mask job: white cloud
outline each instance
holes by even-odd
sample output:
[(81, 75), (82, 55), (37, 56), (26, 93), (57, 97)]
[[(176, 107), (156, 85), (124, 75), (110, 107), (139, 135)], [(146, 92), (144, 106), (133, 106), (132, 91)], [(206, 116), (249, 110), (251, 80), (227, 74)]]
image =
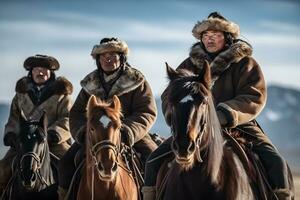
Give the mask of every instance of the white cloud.
[(298, 35), (288, 34), (290, 35), (268, 32), (262, 33), (258, 32), (254, 33), (253, 32), (251, 33), (246, 33), (245, 35), (247, 40), (249, 40), (251, 44), (256, 45), (266, 45), (266, 47), (270, 47), (270, 46), (279, 48), (283, 46), (288, 47), (299, 47), (300, 49), (300, 38)]
[(294, 24), (285, 22), (277, 21), (262, 20), (258, 22), (258, 26), (259, 26), (263, 29), (270, 29), (275, 31), (286, 32), (288, 34), (292, 33), (291, 32), (295, 34), (299, 34), (300, 33), (300, 29), (299, 25)]

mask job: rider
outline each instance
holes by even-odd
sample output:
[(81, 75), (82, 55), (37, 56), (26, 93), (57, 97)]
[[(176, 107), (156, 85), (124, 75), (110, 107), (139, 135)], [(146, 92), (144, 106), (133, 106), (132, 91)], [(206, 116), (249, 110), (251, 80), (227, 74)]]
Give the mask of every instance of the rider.
[(69, 143), (71, 136), (69, 129), (69, 113), (72, 103), (70, 94), (71, 95), (73, 88), (72, 84), (64, 77), (56, 77), (55, 72), (54, 71), (59, 69), (59, 62), (54, 57), (43, 55), (35, 55), (26, 59), (24, 63), (24, 68), (28, 71), (28, 75), (19, 80), (16, 85), (16, 93), (12, 101), (8, 121), (5, 127), (4, 140), (4, 144), (11, 147), (0, 162), (0, 196), (9, 179), (11, 176), (11, 165), (13, 159), (17, 153), (17, 137), (20, 131), (20, 117), (22, 112), (29, 121), (31, 119), (36, 120), (40, 118), (43, 111), (45, 111), (48, 119), (48, 140), (50, 151), (59, 158), (65, 153), (70, 146)]
[[(272, 188), (280, 199), (290, 199), (290, 191), (288, 186), (287, 173), (287, 166), (285, 161), (271, 142), (258, 125), (255, 119), (265, 105), (267, 92), (263, 75), (261, 69), (252, 56), (252, 47), (244, 41), (238, 39), (240, 26), (226, 19), (217, 12), (212, 12), (207, 19), (197, 23), (192, 30), (193, 36), (200, 41), (193, 45), (190, 51), (189, 57), (181, 63), (177, 69), (185, 69), (197, 74), (201, 71), (205, 60), (209, 61), (214, 84), (212, 90), (218, 116), (220, 123), (223, 128), (234, 128), (239, 129), (251, 135), (254, 146), (253, 149), (259, 156), (266, 170)], [(155, 199), (156, 192), (155, 188), (157, 172), (163, 160), (164, 159), (157, 157), (169, 151), (171, 138), (162, 144), (158, 149), (151, 154), (147, 161), (145, 175), (145, 185), (142, 190), (145, 200)], [(168, 91), (168, 87), (162, 95), (162, 108), (167, 124), (170, 125), (170, 109), (166, 98)]]
[(86, 133), (86, 108), (89, 97), (94, 95), (103, 100), (107, 101), (111, 101), (113, 96), (117, 95), (121, 101), (123, 115), (121, 132), (123, 142), (130, 146), (133, 146), (138, 152), (142, 154), (142, 159), (145, 162), (149, 154), (157, 148), (157, 145), (153, 142), (148, 133), (156, 118), (157, 113), (155, 101), (148, 83), (142, 73), (128, 64), (127, 59), (129, 48), (125, 42), (117, 38), (103, 38), (98, 45), (95, 45), (91, 53), (92, 57), (96, 60), (97, 69), (87, 75), (81, 82), (82, 88), (70, 112), (70, 126), (71, 132), (76, 141), (61, 160), (59, 174), (59, 188), (58, 192), (61, 200), (63, 199), (70, 184), (75, 171), (74, 158), (76, 153), (84, 142), (84, 137)]

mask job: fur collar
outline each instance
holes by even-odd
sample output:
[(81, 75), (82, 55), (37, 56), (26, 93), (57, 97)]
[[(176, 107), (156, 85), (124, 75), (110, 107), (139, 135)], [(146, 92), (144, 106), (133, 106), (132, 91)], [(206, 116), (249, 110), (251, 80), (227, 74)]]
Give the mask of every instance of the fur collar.
[(211, 68), (212, 79), (212, 83), (214, 83), (225, 70), (229, 68), (232, 63), (236, 63), (238, 62), (243, 58), (247, 56), (251, 56), (252, 54), (252, 47), (247, 43), (241, 40), (239, 40), (233, 44), (226, 50), (222, 52), (213, 60), (210, 59), (210, 58), (202, 47), (200, 43), (197, 43), (191, 47), (190, 56), (191, 61), (197, 68), (202, 69), (205, 60), (209, 61)]
[(140, 86), (144, 81), (144, 77), (141, 72), (131, 67), (127, 66), (125, 66), (125, 68), (123, 72), (119, 78), (114, 84), (111, 89), (108, 95), (108, 97), (105, 96), (105, 92), (102, 85), (101, 84), (99, 76), (98, 70), (96, 70), (87, 75), (81, 82), (81, 85), (84, 90), (91, 95), (93, 94), (103, 99), (110, 99), (114, 95), (120, 96), (133, 90)]
[[(64, 77), (58, 77), (55, 81), (50, 84), (47, 89), (49, 93), (53, 94), (62, 95), (68, 95), (72, 94), (73, 90), (73, 87), (71, 82), (69, 81)], [(30, 91), (32, 89), (33, 85), (33, 84), (30, 78), (26, 77), (22, 77), (17, 83), (16, 86), (15, 91), (19, 93), (26, 93)]]

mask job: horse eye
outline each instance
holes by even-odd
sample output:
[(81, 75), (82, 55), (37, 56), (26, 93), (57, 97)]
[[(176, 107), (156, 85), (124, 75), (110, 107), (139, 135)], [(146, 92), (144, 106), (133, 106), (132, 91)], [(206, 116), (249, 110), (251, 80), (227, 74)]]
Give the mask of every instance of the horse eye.
[(94, 132), (95, 130), (92, 126), (90, 129), (91, 132)]

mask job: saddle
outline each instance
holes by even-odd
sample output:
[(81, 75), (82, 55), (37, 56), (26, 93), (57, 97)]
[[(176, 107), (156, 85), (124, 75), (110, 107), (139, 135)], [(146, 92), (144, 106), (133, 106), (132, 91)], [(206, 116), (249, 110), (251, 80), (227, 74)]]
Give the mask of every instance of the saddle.
[(237, 130), (231, 130), (223, 129), (223, 135), (226, 140), (227, 146), (233, 150), (239, 158), (244, 167), (247, 174), (251, 183), (251, 185), (255, 192), (259, 199), (267, 200), (273, 197), (277, 198), (273, 191), (271, 187), (267, 178), (267, 174), (257, 154), (253, 150), (253, 145), (251, 141), (247, 141), (242, 135), (244, 134), (248, 134), (248, 136), (253, 137), (251, 134), (239, 129)]
[[(243, 165), (251, 183), (252, 188), (254, 189), (255, 195), (259, 197), (259, 199), (266, 200), (273, 199), (273, 196), (276, 200), (276, 196), (273, 191), (268, 181), (265, 170), (259, 158), (252, 149), (253, 145), (250, 141), (245, 140), (242, 136), (242, 130), (235, 130), (235, 131), (223, 129), (223, 135), (226, 141), (226, 146), (231, 149), (238, 157)], [(168, 176), (170, 170), (168, 170), (174, 161), (174, 155), (172, 152), (168, 152), (161, 156), (166, 158), (162, 165), (158, 174), (158, 178), (157, 182), (161, 183), (157, 189), (158, 193), (157, 198), (158, 200), (163, 195), (166, 183)]]

